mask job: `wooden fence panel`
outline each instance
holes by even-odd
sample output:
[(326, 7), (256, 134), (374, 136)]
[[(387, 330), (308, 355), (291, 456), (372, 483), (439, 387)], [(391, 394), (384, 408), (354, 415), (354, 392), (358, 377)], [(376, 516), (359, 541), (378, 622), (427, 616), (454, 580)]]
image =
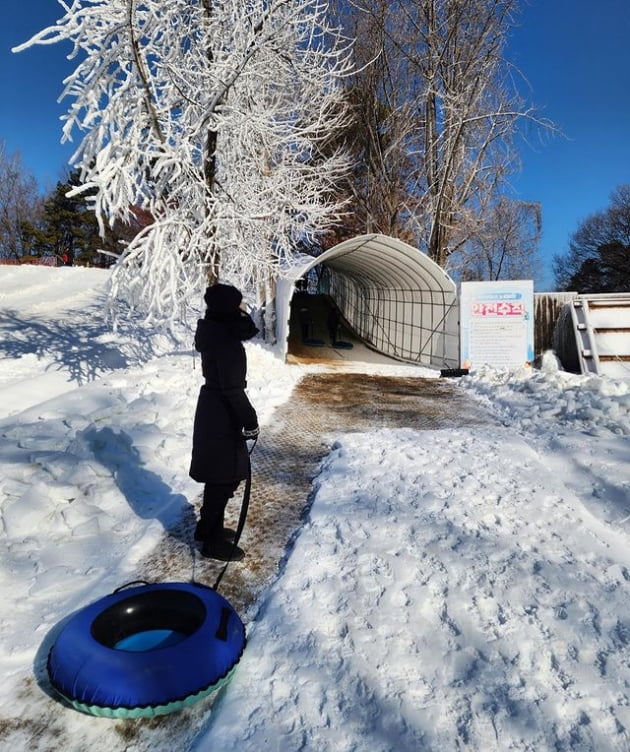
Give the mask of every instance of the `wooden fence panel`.
[(577, 292), (552, 292), (548, 293), (534, 293), (534, 339), (535, 357), (538, 358), (547, 350), (553, 349), (553, 336), (556, 323), (564, 306), (577, 296)]

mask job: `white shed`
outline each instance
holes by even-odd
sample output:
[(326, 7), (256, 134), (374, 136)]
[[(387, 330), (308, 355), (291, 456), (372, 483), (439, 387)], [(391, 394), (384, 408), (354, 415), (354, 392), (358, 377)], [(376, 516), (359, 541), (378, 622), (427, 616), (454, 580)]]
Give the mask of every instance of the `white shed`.
[(346, 331), (373, 350), (400, 361), (438, 368), (453, 368), (459, 366), (459, 335), (458, 306), (455, 282), (425, 254), (400, 240), (380, 234), (369, 234), (346, 240), (317, 257), (303, 257), (284, 273), (276, 288), (276, 333), (282, 356), (286, 359), (291, 325), (291, 308), (298, 281), (315, 271), (319, 281), (318, 290), (340, 314)]

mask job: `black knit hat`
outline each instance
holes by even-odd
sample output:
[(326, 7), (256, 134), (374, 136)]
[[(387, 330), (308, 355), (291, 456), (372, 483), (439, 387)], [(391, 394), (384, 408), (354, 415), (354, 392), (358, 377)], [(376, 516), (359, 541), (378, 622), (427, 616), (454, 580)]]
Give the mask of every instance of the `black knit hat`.
[(204, 295), (204, 299), (210, 314), (224, 314), (233, 313), (237, 311), (242, 300), (242, 295), (240, 291), (231, 285), (223, 284), (217, 284), (207, 288)]

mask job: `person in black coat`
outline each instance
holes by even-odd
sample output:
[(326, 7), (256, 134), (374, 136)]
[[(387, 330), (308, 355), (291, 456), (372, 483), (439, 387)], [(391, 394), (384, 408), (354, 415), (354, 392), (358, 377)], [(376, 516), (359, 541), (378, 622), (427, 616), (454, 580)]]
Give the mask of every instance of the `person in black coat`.
[(233, 533), (224, 529), (224, 511), (240, 482), (248, 477), (249, 458), (246, 441), (257, 437), (259, 429), (257, 415), (246, 394), (246, 354), (242, 342), (254, 336), (258, 331), (250, 316), (241, 310), (242, 294), (233, 285), (217, 284), (207, 288), (204, 297), (207, 307), (205, 318), (198, 321), (195, 337), (195, 347), (201, 354), (204, 383), (200, 390), (194, 420), (190, 476), (198, 482), (204, 483), (203, 502), (195, 533), (195, 539), (203, 542), (202, 555), (219, 560), (241, 560), (244, 556), (243, 550), (232, 545)]

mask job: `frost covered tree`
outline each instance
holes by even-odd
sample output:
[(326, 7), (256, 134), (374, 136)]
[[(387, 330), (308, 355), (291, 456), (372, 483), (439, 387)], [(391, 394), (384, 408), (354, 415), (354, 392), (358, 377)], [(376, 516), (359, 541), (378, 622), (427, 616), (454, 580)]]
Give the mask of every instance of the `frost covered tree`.
[(112, 291), (146, 310), (149, 320), (177, 319), (186, 301), (197, 301), (204, 286), (222, 277), (253, 291), (274, 282), (280, 261), (290, 259), (298, 241), (314, 237), (338, 218), (341, 206), (335, 199), (335, 183), (347, 168), (343, 153), (320, 148), (346, 120), (340, 80), (348, 71), (348, 49), (327, 20), (327, 2), (316, 0), (76, 0), (70, 3), (59, 0), (66, 14), (17, 49), (69, 40), (77, 67), (65, 81), (62, 96), (73, 100), (64, 119), (63, 140), (71, 140), (75, 132), (83, 136), (71, 161), (80, 171), (82, 185), (75, 192), (89, 192), (102, 232), (116, 221), (127, 221), (134, 205), (154, 218), (122, 251), (112, 278)]

